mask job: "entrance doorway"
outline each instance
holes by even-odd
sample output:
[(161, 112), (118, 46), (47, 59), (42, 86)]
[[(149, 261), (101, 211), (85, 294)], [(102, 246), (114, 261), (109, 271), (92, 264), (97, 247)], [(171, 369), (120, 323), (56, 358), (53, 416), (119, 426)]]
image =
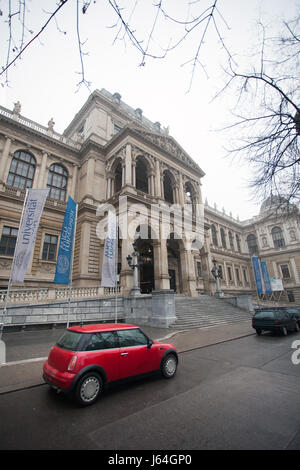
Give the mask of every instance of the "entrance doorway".
[(153, 248), (152, 244), (150, 240), (144, 240), (140, 238), (136, 240), (136, 248), (139, 255), (139, 261), (140, 267), (139, 271), (140, 277), (140, 287), (141, 293), (147, 294), (152, 292), (154, 288), (154, 273), (153, 252)]

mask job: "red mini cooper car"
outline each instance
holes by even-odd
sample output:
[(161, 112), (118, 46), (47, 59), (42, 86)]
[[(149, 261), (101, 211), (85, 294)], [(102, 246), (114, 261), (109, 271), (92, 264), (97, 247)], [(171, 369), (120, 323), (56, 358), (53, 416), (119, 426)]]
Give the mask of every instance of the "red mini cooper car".
[(165, 378), (170, 378), (174, 376), (177, 370), (178, 356), (174, 345), (152, 341), (139, 327), (127, 324), (108, 323), (90, 325), (76, 326), (68, 328), (50, 352), (48, 358), (43, 367), (43, 375), (45, 382), (59, 391), (73, 392), (78, 402), (84, 406), (93, 404), (101, 393), (106, 385), (112, 382), (149, 373), (159, 369)]

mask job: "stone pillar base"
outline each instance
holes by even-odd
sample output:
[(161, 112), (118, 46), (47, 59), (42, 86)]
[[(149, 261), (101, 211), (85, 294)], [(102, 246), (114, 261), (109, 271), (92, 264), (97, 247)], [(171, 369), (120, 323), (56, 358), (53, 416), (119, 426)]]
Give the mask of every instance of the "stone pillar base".
[(176, 321), (175, 305), (174, 290), (164, 289), (166, 290), (156, 290), (152, 291), (152, 313), (149, 319), (149, 325), (155, 327), (163, 328), (167, 328)]

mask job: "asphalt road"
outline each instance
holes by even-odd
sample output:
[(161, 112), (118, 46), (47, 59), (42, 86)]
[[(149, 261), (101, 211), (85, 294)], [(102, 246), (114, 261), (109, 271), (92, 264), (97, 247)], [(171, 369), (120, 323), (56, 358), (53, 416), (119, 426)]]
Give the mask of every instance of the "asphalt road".
[(93, 406), (79, 409), (74, 402), (62, 395), (57, 395), (45, 385), (0, 395), (0, 449), (101, 449), (116, 450), (170, 449), (174, 450), (215, 449), (300, 449), (300, 365), (294, 365), (291, 360), (293, 341), (300, 339), (299, 333), (291, 333), (286, 337), (267, 334), (250, 336), (180, 354), (180, 362), (177, 374), (174, 379), (168, 380), (156, 377), (112, 388)]

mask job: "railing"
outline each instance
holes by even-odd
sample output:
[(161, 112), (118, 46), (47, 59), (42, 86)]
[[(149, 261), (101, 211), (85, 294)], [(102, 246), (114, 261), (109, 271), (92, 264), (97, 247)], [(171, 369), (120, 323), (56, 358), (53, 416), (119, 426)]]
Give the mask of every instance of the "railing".
[(26, 118), (17, 114), (15, 114), (11, 111), (1, 106), (0, 107), (0, 114), (11, 119), (13, 119), (21, 124), (26, 126), (36, 131), (45, 135), (48, 135), (57, 140), (63, 143), (76, 149), (80, 149), (80, 144), (69, 138), (49, 129)]
[[(8, 303), (19, 303), (17, 304), (40, 302), (54, 301), (67, 300), (69, 297), (69, 287), (59, 288), (49, 288), (42, 288), (22, 289), (24, 288), (16, 289), (11, 289), (8, 298)], [(112, 296), (116, 295), (115, 288), (99, 287), (95, 286), (85, 287), (71, 287), (71, 298), (74, 299), (95, 298)], [(7, 290), (3, 288), (0, 292), (0, 305), (5, 303)], [(122, 290), (121, 286), (117, 286), (117, 294), (122, 295)]]

